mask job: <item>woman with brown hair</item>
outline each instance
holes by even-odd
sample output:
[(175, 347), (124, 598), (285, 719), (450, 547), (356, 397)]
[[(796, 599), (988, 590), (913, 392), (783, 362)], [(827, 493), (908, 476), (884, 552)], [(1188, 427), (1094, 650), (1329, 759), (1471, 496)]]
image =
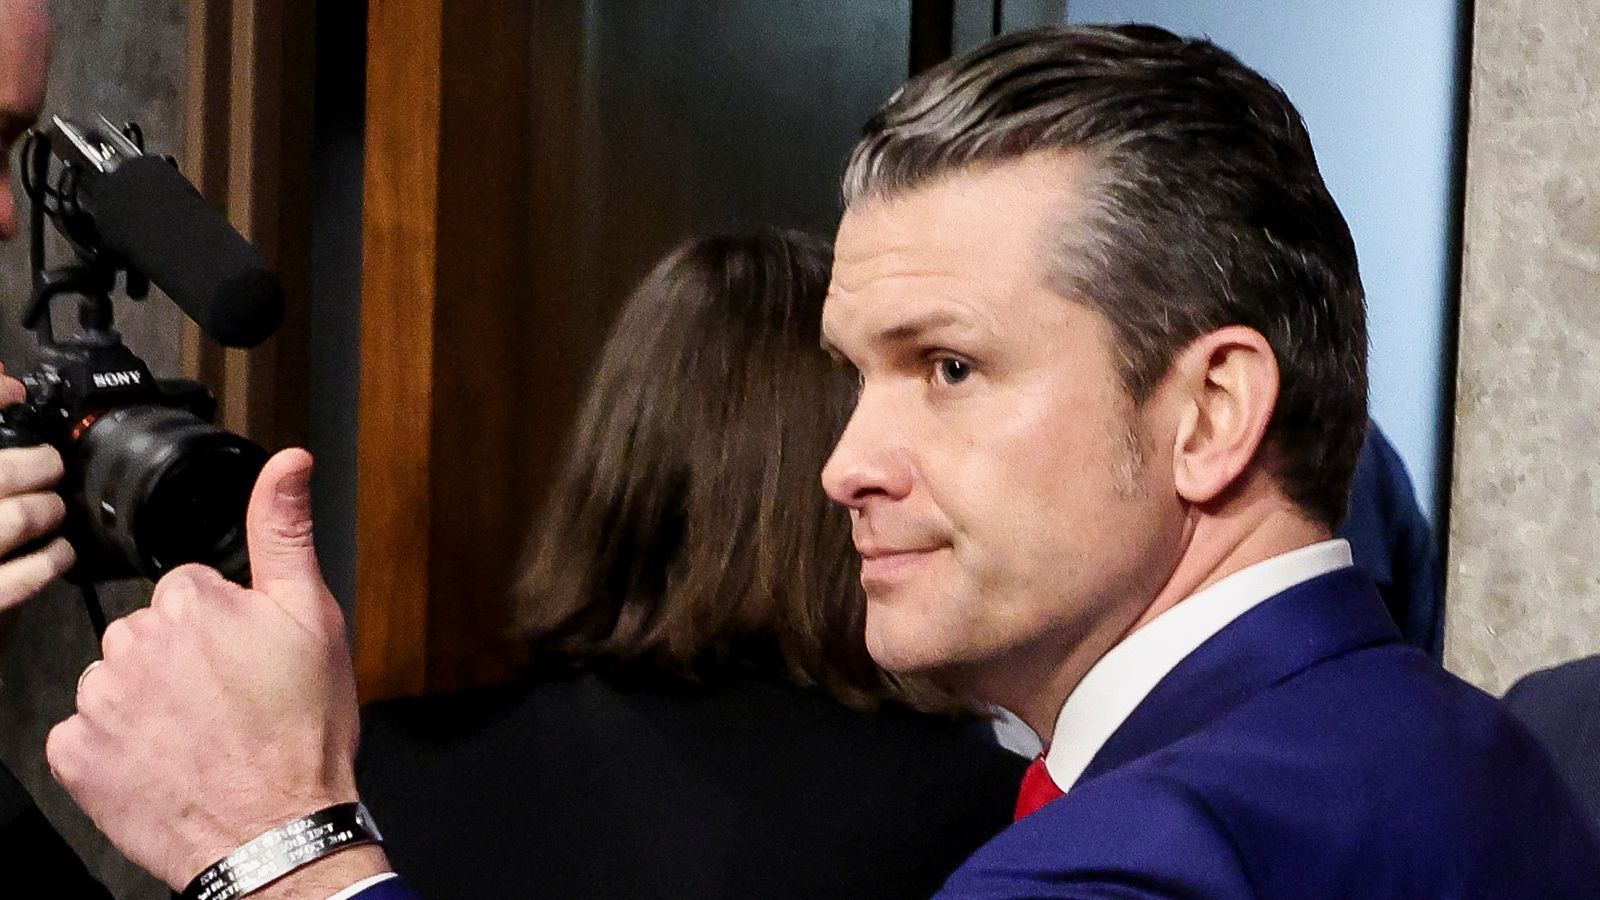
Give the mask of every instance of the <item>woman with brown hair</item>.
[(830, 261), (827, 244), (801, 234), (766, 231), (688, 242), (660, 262), (631, 296), (609, 338), (557, 482), (534, 533), (527, 569), (517, 584), (518, 622), (533, 662), (526, 680), (494, 690), (380, 705), (369, 711), (360, 777), (362, 795), (385, 829), (390, 860), (428, 898), (500, 896), (583, 898), (926, 897), (967, 854), (1008, 822), (1024, 763), (949, 717), (915, 711), (941, 706), (938, 694), (897, 683), (874, 665), (863, 644), (863, 614), (848, 518), (825, 500), (817, 476), (853, 405), (855, 385), (819, 348), (820, 316)]

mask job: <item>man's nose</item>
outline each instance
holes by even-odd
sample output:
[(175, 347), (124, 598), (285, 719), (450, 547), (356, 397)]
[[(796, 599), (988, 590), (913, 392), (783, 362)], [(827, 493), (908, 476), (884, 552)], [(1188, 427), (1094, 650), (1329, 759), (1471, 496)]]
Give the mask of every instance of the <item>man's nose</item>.
[(860, 507), (871, 498), (900, 499), (910, 492), (912, 481), (911, 466), (903, 438), (895, 424), (900, 420), (865, 391), (822, 472), (822, 483), (829, 497), (839, 504), (854, 508)]

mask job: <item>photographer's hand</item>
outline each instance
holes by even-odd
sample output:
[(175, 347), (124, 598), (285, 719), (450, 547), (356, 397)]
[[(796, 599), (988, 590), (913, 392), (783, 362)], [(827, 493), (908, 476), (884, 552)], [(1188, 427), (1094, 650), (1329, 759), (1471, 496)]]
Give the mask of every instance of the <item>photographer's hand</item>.
[[(65, 539), (57, 538), (38, 548), (11, 558), (19, 549), (44, 537), (60, 526), (65, 514), (64, 501), (52, 490), (63, 474), (63, 463), (59, 452), (50, 446), (0, 448), (0, 560), (0, 610), (20, 605), (67, 572), (75, 562), (74, 551)], [(27, 395), (21, 382), (4, 374), (4, 368), (0, 365), (0, 409), (21, 402)]]
[[(103, 639), (103, 662), (80, 679), (76, 713), (49, 734), (45, 753), (57, 778), (120, 850), (174, 888), (181, 889), (201, 870), (268, 829), (334, 804), (355, 800), (354, 761), (358, 737), (357, 697), (342, 613), (320, 576), (312, 542), (309, 486), (311, 458), (303, 449), (280, 452), (267, 463), (251, 497), (247, 525), (254, 588), (240, 588), (211, 569), (193, 565), (175, 569), (158, 583), (151, 606), (111, 623)], [(371, 845), (346, 850), (304, 867), (252, 897), (325, 895), (388, 867), (382, 851)]]

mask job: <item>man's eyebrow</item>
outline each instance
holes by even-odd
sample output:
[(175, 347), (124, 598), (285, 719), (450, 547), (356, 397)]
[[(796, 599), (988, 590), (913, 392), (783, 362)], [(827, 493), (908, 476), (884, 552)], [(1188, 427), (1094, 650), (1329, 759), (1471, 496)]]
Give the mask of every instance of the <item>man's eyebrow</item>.
[(973, 330), (970, 321), (948, 310), (933, 310), (896, 324), (884, 330), (877, 335), (877, 340), (887, 343), (895, 344), (910, 343), (930, 332), (948, 328), (958, 328), (968, 331)]
[[(970, 320), (948, 310), (932, 310), (888, 327), (868, 338), (871, 343), (894, 345), (914, 344), (928, 333), (954, 327), (968, 333), (978, 331)], [(820, 340), (821, 348), (836, 360), (843, 362), (848, 361), (846, 355), (824, 333)]]

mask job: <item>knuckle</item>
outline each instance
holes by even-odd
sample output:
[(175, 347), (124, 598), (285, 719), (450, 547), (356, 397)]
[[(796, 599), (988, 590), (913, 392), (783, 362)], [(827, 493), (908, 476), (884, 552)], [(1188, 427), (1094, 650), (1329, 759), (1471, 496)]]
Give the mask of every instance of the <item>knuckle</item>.
[(139, 642), (137, 631), (138, 623), (136, 619), (142, 614), (147, 614), (147, 610), (138, 610), (128, 615), (109, 623), (102, 638), (101, 657), (106, 660), (121, 658), (135, 649)]
[(76, 552), (72, 545), (64, 538), (57, 538), (41, 552), (45, 558), (47, 569), (44, 579), (46, 583), (68, 572), (76, 564)]
[(212, 568), (196, 563), (190, 563), (172, 569), (157, 584), (152, 596), (151, 607), (171, 618), (176, 619), (191, 617), (208, 603), (215, 605), (216, 601), (227, 598), (232, 584)]
[(200, 563), (186, 563), (169, 571), (163, 580), (170, 579), (183, 583), (192, 594), (202, 594), (208, 586), (214, 584), (218, 577), (213, 569)]
[(198, 593), (191, 567), (186, 565), (170, 571), (158, 582), (153, 593), (150, 608), (173, 618), (181, 618), (186, 615)]
[(60, 452), (53, 446), (45, 445), (39, 449), (43, 458), (42, 463), (42, 472), (51, 484), (62, 479), (65, 473), (64, 459)]
[(70, 790), (81, 781), (83, 768), (80, 763), (83, 756), (83, 738), (84, 732), (81, 719), (75, 715), (54, 726), (47, 735), (45, 745), (46, 760), (57, 781)]
[(114, 716), (120, 705), (114, 674), (105, 670), (109, 667), (100, 667), (91, 678), (86, 679), (77, 697), (77, 706), (79, 714), (89, 720), (102, 722)]
[(193, 596), (191, 588), (183, 584), (173, 584), (159, 590), (153, 594), (150, 609), (171, 620), (181, 620), (187, 615)]
[(60, 495), (52, 492), (40, 494), (40, 510), (42, 526), (46, 528), (53, 528), (58, 526), (64, 521), (66, 514), (66, 502)]
[(186, 580), (193, 581), (202, 578), (211, 570), (203, 564), (190, 562), (171, 569), (166, 577), (178, 577)]

